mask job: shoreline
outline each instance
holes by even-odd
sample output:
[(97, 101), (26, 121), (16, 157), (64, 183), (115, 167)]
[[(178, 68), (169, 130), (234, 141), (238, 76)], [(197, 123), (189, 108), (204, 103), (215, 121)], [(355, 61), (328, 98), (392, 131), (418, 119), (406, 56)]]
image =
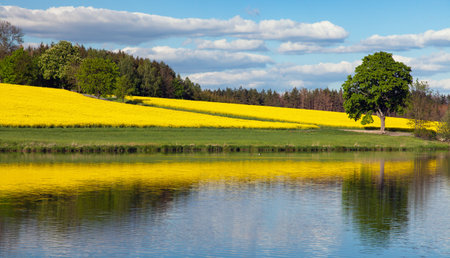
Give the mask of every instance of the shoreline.
[(218, 145), (214, 144), (208, 145), (197, 145), (193, 144), (187, 145), (171, 145), (141, 144), (137, 145), (133, 144), (111, 145), (59, 145), (51, 144), (47, 145), (41, 144), (34, 144), (14, 145), (2, 144), (0, 147), (0, 153), (41, 153), (64, 154), (80, 153), (81, 154), (99, 154), (103, 153), (108, 154), (155, 154), (160, 153), (167, 154), (190, 153), (304, 153), (327, 152), (392, 152), (437, 151), (450, 151), (450, 146), (446, 147), (436, 146), (409, 147), (399, 146), (306, 146), (284, 145), (277, 146), (259, 145)]

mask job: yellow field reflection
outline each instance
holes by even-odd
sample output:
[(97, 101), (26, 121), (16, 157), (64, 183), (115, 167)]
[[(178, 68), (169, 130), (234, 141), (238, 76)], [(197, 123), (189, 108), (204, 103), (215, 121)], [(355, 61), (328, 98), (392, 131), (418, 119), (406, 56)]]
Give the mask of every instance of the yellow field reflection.
[[(191, 162), (132, 163), (70, 163), (38, 164), (34, 163), (24, 164), (0, 164), (0, 169), (2, 176), (0, 182), (0, 192), (18, 193), (33, 192), (75, 191), (87, 187), (91, 189), (113, 184), (133, 184), (137, 182), (148, 185), (163, 185), (170, 188), (179, 185), (185, 185), (200, 184), (220, 181), (229, 184), (242, 182), (261, 181), (312, 181), (323, 182), (338, 181), (350, 176), (357, 176), (362, 170), (372, 172), (374, 177), (378, 176), (381, 164), (384, 164), (384, 177), (393, 177), (414, 173), (414, 161), (369, 161), (365, 162), (339, 161), (320, 162), (316, 161), (271, 161), (245, 160), (247, 161)], [(437, 162), (429, 162), (427, 171), (432, 171)]]

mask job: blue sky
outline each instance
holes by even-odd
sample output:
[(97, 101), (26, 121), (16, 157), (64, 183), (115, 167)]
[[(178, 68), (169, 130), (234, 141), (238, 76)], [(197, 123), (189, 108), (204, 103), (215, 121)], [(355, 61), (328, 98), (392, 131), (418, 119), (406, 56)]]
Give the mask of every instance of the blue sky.
[(431, 87), (443, 93), (450, 93), (450, 1), (256, 1), (177, 1), (173, 0), (157, 1), (127, 1), (13, 0), (0, 0), (0, 19), (4, 19), (21, 28), (25, 33), (26, 44), (31, 45), (42, 42), (47, 43), (66, 40), (87, 46), (112, 50), (122, 50), (134, 55), (164, 61), (173, 67), (175, 71), (206, 88), (244, 87), (262, 89), (289, 90), (293, 87), (320, 88), (338, 88), (365, 56), (381, 50), (392, 53), (395, 59), (412, 67), (414, 79), (427, 80)]

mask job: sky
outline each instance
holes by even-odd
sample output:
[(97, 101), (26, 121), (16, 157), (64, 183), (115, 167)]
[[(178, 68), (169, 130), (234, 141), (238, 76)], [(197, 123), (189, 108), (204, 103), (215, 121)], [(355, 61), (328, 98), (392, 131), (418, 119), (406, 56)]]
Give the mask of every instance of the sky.
[(216, 1), (212, 0), (116, 1), (97, 0), (89, 1), (55, 0), (0, 0), (0, 18), (20, 27), (24, 33), (25, 46), (67, 40), (75, 44), (115, 51), (121, 50), (133, 55), (167, 63), (180, 75), (200, 84), (204, 89), (231, 88), (238, 87), (275, 90), (281, 92), (290, 90), (294, 87), (339, 89), (343, 83), (365, 56), (380, 51), (392, 53), (395, 60), (402, 62), (411, 67), (414, 80), (427, 81), (431, 89), (450, 95), (450, 1), (445, 0), (409, 1), (398, 0), (356, 1), (296, 0), (271, 1), (261, 0), (248, 1), (240, 0)]

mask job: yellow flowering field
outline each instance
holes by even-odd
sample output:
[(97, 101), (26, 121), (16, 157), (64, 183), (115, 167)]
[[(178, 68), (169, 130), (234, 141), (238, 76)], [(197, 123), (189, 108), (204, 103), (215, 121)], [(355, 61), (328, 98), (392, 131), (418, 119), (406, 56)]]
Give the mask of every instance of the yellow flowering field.
[[(285, 180), (291, 182), (299, 181), (334, 182), (350, 177), (359, 176), (361, 172), (370, 173), (375, 178), (379, 176), (380, 162), (375, 160), (362, 162), (348, 161), (331, 161), (327, 162), (311, 161), (279, 160), (243, 160), (239, 161), (197, 162), (169, 162), (147, 163), (42, 163), (0, 163), (0, 171), (2, 171), (2, 179), (0, 183), (0, 194), (33, 193), (62, 192), (84, 190), (97, 188), (118, 183), (124, 184), (157, 185), (163, 185), (169, 188), (174, 188), (186, 185), (199, 185), (207, 183), (213, 186), (218, 186), (222, 183), (228, 184), (235, 184), (259, 181)], [(404, 176), (414, 172), (414, 161), (386, 161), (384, 165), (385, 178)], [(435, 171), (436, 162), (430, 162), (427, 166), (427, 171)]]
[(296, 123), (274, 122), (240, 119), (183, 111), (179, 111), (155, 107), (142, 106), (106, 101), (84, 96), (80, 94), (60, 89), (47, 88), (5, 84), (0, 84), (0, 126), (40, 126), (44, 127), (55, 126), (78, 126), (82, 127), (91, 126), (128, 126), (183, 127), (206, 127), (229, 128), (274, 128), (278, 129), (291, 128), (314, 128), (314, 126)]
[[(360, 122), (349, 119), (346, 113), (340, 112), (322, 111), (316, 110), (298, 109), (277, 107), (237, 104), (200, 101), (181, 100), (175, 99), (169, 99), (150, 97), (129, 97), (134, 100), (140, 100), (147, 105), (166, 107), (178, 109), (205, 112), (213, 114), (220, 114), (262, 119), (266, 119), (319, 125), (337, 127), (344, 127), (363, 128)], [(412, 128), (408, 124), (408, 119), (400, 118), (386, 117), (386, 128), (395, 128), (408, 129)], [(372, 127), (380, 127), (380, 120), (377, 116), (373, 116), (374, 123), (366, 125)]]

